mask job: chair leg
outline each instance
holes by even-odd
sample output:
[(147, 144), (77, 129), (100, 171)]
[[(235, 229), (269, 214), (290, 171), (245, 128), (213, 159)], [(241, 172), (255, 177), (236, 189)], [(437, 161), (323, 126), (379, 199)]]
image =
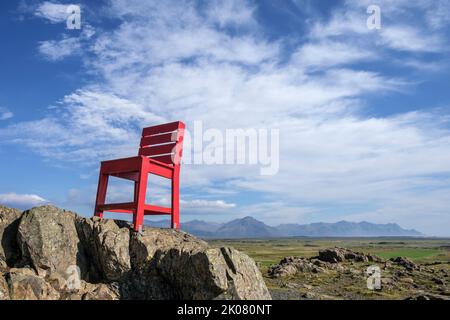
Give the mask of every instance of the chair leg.
[(98, 217), (103, 218), (103, 210), (98, 210), (98, 206), (101, 205), (105, 204), (106, 195), (109, 176), (100, 171), (98, 187), (96, 201), (94, 212), (94, 215)]
[(175, 229), (179, 229), (180, 225), (179, 220), (179, 173), (180, 169), (178, 165), (176, 165), (174, 169), (174, 171), (172, 179), (172, 189), (171, 206), (172, 210), (171, 215), (171, 228)]
[(138, 232), (142, 231), (144, 219), (144, 211), (146, 196), (147, 185), (148, 179), (148, 172), (143, 169), (140, 173), (139, 180), (136, 186), (135, 183), (135, 194), (136, 210), (133, 216), (133, 225), (134, 231)]

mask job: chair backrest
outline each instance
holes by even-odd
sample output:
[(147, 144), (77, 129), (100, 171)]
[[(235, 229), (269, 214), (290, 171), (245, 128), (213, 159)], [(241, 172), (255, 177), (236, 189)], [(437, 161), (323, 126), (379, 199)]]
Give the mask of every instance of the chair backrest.
[(157, 161), (172, 165), (179, 165), (181, 161), (183, 140), (184, 134), (185, 124), (180, 121), (148, 127), (143, 129), (139, 152), (139, 155), (147, 156)]

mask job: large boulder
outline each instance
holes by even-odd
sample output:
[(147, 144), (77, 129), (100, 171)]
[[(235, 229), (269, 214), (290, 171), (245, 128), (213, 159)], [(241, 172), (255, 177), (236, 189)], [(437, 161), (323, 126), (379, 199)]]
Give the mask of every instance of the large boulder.
[(19, 223), (20, 218), (22, 213), (19, 210), (0, 206), (0, 272), (3, 268), (4, 271), (8, 266), (12, 266), (20, 259), (20, 250), (18, 249), (17, 238), (17, 231)]
[(330, 248), (332, 249), (328, 249), (320, 250), (319, 253), (318, 259), (322, 261), (332, 263), (336, 263), (343, 262), (345, 259), (344, 251), (339, 248)]
[(131, 269), (129, 248), (130, 238), (130, 228), (128, 224), (121, 221), (102, 219), (95, 217), (91, 219), (85, 218), (79, 218), (77, 223), (80, 237), (85, 247), (86, 252), (91, 259), (91, 274), (97, 273), (96, 277), (108, 282), (120, 280), (128, 276)]
[(246, 255), (236, 250), (229, 248), (209, 248), (207, 243), (181, 231), (166, 229), (147, 228), (142, 234), (133, 234), (131, 239), (130, 250), (132, 267), (135, 272), (133, 283), (143, 298), (155, 299), (271, 299), (270, 295), (265, 285), (261, 274), (253, 260)]
[(21, 219), (18, 230), (18, 241), (22, 252), (24, 264), (29, 264), (35, 268), (38, 272), (56, 272), (65, 273), (69, 267), (77, 266), (81, 269), (83, 274), (87, 271), (87, 263), (83, 246), (79, 239), (76, 227), (76, 214), (48, 205), (34, 208), (25, 212)]
[(241, 252), (232, 248), (223, 247), (216, 249), (209, 249), (207, 252), (213, 272), (212, 273), (216, 279), (215, 283), (220, 283), (223, 291), (222, 296), (227, 299), (250, 300), (270, 300), (271, 296), (265, 284), (262, 276), (253, 259)]

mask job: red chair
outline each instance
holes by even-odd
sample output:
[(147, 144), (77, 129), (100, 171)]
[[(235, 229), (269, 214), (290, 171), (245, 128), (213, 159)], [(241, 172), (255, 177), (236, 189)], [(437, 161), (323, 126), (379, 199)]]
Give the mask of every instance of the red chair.
[[(99, 180), (94, 215), (102, 218), (104, 211), (110, 212), (129, 213), (133, 213), (133, 227), (135, 231), (141, 231), (144, 219), (144, 215), (171, 215), (171, 228), (179, 229), (179, 183), (180, 167), (185, 124), (180, 121), (149, 127), (143, 129), (138, 156), (134, 157), (101, 162)], [(157, 175), (171, 180), (172, 189), (171, 192), (171, 208), (146, 204), (145, 202), (148, 177), (149, 173)], [(109, 176), (113, 176), (134, 181), (134, 201), (127, 203), (117, 203), (105, 204), (105, 201)]]

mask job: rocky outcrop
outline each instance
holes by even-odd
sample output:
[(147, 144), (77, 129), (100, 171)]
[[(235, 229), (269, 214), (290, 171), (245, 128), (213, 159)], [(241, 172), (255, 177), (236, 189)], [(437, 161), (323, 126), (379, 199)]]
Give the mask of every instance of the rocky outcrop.
[(104, 300), (125, 299), (271, 299), (263, 278), (254, 261), (246, 255), (232, 248), (212, 248), (205, 242), (181, 231), (169, 229), (147, 228), (142, 234), (134, 233), (127, 223), (97, 218), (82, 218), (74, 213), (51, 206), (42, 206), (26, 211), (19, 220), (9, 219), (17, 223), (16, 233), (12, 228), (12, 236), (18, 239), (13, 255), (21, 257), (16, 263), (17, 269), (5, 263), (0, 275), (0, 299), (29, 299), (33, 300), (50, 299), (72, 300), (77, 299), (100, 299)]
[(38, 273), (55, 272), (65, 273), (70, 266), (77, 265), (85, 272), (87, 263), (82, 244), (79, 239), (76, 227), (76, 214), (48, 205), (34, 208), (25, 212), (22, 217), (19, 224), (17, 237), (22, 254), (22, 264), (30, 264)]
[(20, 258), (20, 251), (18, 247), (16, 236), (20, 218), (22, 213), (18, 210), (0, 206), (0, 272), (10, 266), (14, 265)]
[[(207, 243), (183, 232), (169, 229), (162, 229), (148, 228), (141, 234), (133, 233), (130, 245), (131, 262), (133, 270), (134, 286), (140, 288), (139, 292), (149, 299), (212, 299), (216, 298), (233, 299), (270, 299), (270, 295), (265, 285), (261, 274), (253, 260), (246, 255), (232, 248), (210, 248)], [(161, 286), (164, 290), (155, 289), (154, 282)]]
[(330, 249), (319, 250), (319, 256), (310, 258), (298, 257), (285, 257), (277, 264), (270, 266), (268, 270), (268, 275), (273, 278), (293, 276), (299, 272), (319, 273), (333, 270), (343, 272), (353, 272), (353, 270), (344, 268), (340, 263), (348, 261), (363, 262), (382, 262), (385, 260), (373, 255), (355, 252), (349, 249), (343, 248), (330, 248)]
[(412, 271), (418, 268), (418, 266), (413, 262), (407, 258), (405, 257), (398, 257), (394, 258), (391, 258), (390, 261), (405, 268), (406, 270), (411, 271)]
[(107, 220), (103, 220), (97, 217), (91, 219), (83, 218), (77, 218), (77, 226), (79, 234), (84, 246), (86, 254), (90, 257), (89, 274), (91, 279), (95, 280), (102, 279), (110, 282), (119, 280), (126, 276), (130, 271), (131, 267), (130, 262), (129, 244), (130, 240), (130, 229), (127, 223), (121, 221)]
[(268, 270), (268, 275), (272, 277), (283, 277), (295, 275), (298, 272), (309, 272), (316, 273), (324, 271), (323, 265), (318, 265), (314, 263), (309, 259), (301, 257), (284, 257), (278, 264), (270, 266)]
[(331, 248), (319, 251), (319, 255), (317, 258), (322, 261), (332, 263), (336, 263), (343, 262), (347, 260), (352, 260), (358, 262), (383, 262), (383, 259), (373, 255), (368, 255), (363, 253), (355, 252), (349, 249), (345, 248), (341, 248), (335, 247), (337, 248)]

